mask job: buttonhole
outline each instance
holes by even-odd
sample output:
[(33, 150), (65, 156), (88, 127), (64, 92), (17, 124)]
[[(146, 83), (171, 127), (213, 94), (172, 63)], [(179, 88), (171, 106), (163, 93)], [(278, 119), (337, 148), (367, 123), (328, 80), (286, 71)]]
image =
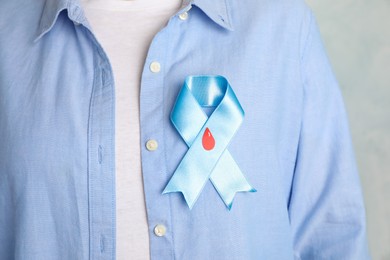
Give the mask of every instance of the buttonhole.
[(104, 246), (104, 242), (105, 242), (104, 240), (104, 236), (102, 234), (100, 237), (100, 252), (103, 253), (105, 249)]
[(99, 145), (98, 150), (98, 161), (100, 165), (102, 163), (103, 155), (103, 149), (101, 145)]

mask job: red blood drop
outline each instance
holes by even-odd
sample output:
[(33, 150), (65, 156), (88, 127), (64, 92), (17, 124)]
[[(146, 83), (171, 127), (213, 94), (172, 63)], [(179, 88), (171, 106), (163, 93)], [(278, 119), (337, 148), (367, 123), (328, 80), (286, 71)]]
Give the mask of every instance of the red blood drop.
[(210, 131), (208, 128), (206, 128), (203, 135), (202, 140), (202, 144), (204, 149), (208, 151), (212, 150), (214, 148), (215, 144), (215, 140)]

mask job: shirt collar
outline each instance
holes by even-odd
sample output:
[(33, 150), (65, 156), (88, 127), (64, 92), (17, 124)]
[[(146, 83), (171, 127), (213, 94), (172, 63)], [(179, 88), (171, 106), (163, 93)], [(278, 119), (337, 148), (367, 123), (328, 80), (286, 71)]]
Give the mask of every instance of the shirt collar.
[(79, 24), (83, 24), (87, 26), (86, 19), (82, 8), (79, 0), (46, 0), (41, 16), (40, 22), (38, 28), (35, 39), (37, 41), (44, 35), (49, 32), (55, 23), (60, 12), (67, 9), (68, 16), (72, 21)]
[[(200, 8), (206, 15), (216, 23), (226, 29), (233, 31), (233, 26), (231, 16), (231, 11), (229, 3), (228, 5), (228, 0), (193, 0), (192, 3), (196, 6)], [(187, 3), (191, 1), (187, 0)], [(186, 0), (183, 1), (186, 2)]]
[[(64, 10), (68, 10), (68, 16), (72, 21), (76, 23), (83, 24), (88, 27), (84, 13), (79, 0), (46, 0), (41, 17), (36, 36), (35, 41), (37, 41), (50, 30), (53, 26), (60, 12)], [(227, 2), (229, 0), (183, 0), (183, 5), (187, 6), (191, 4), (196, 6), (199, 8), (213, 21), (224, 28), (232, 31), (233, 29), (230, 12), (230, 7)]]

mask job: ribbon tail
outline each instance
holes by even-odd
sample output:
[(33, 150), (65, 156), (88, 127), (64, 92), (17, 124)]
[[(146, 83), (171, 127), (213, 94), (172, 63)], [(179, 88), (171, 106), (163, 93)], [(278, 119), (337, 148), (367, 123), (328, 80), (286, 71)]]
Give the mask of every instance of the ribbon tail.
[(176, 170), (164, 190), (163, 194), (175, 192), (180, 192), (182, 193), (189, 208), (191, 209), (197, 200), (205, 184), (209, 178), (209, 174), (202, 174), (199, 170), (194, 167), (187, 165), (188, 160), (184, 159)]
[(210, 177), (210, 179), (229, 211), (232, 207), (233, 202), (236, 192), (256, 192), (256, 190), (249, 184), (231, 155), (227, 150), (225, 150), (213, 171)]
[(176, 192), (181, 192), (190, 210), (191, 209), (192, 209), (199, 195), (200, 194), (195, 194), (187, 189), (186, 187), (181, 188), (182, 185), (174, 183), (175, 182), (169, 182), (162, 193), (163, 194), (171, 193)]

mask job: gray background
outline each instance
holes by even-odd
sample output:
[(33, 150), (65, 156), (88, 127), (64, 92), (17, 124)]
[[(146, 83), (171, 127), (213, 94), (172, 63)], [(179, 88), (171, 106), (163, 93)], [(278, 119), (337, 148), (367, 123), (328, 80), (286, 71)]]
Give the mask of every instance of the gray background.
[(390, 0), (316, 0), (306, 0), (312, 8), (316, 16), (327, 52), (343, 93), (349, 117), (352, 136), (366, 203), (368, 227), (368, 236), (371, 255), (374, 260), (390, 260), (390, 121)]

